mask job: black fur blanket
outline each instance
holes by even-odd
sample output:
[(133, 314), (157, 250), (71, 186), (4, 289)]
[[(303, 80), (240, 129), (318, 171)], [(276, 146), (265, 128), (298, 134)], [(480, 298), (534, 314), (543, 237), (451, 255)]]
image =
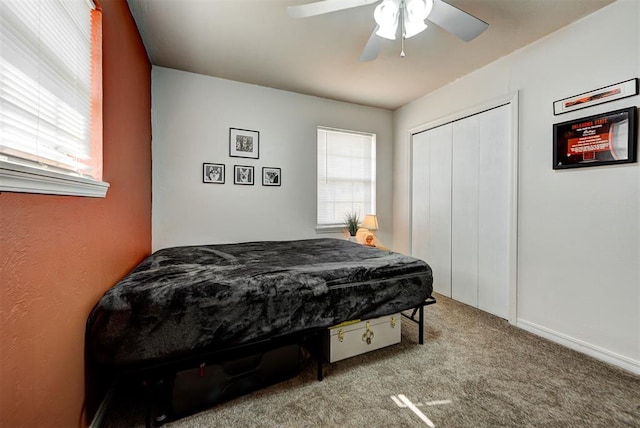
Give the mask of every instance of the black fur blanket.
[(178, 247), (159, 250), (146, 259), (105, 294), (93, 310), (88, 322), (87, 337), (89, 349), (96, 361), (105, 364), (127, 364), (178, 356), (202, 349), (220, 349), (277, 336), (331, 326), (347, 320), (371, 318), (391, 314), (417, 306), (432, 293), (432, 273), (430, 267), (422, 260), (337, 239), (312, 239), (296, 241), (281, 241)]

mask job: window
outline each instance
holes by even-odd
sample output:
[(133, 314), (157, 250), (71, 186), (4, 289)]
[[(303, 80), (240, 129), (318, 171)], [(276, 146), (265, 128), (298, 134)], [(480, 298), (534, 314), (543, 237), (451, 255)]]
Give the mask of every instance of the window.
[(338, 227), (343, 228), (346, 215), (350, 213), (357, 213), (362, 220), (366, 214), (376, 214), (376, 135), (372, 134), (319, 127), (317, 131), (317, 149), (318, 153), (317, 178), (317, 229), (334, 230)]
[(0, 44), (2, 48), (0, 61), (0, 191), (64, 194), (88, 196), (104, 196), (109, 185), (101, 182), (102, 175), (101, 24), (101, 13), (90, 0), (3, 0), (0, 4)]

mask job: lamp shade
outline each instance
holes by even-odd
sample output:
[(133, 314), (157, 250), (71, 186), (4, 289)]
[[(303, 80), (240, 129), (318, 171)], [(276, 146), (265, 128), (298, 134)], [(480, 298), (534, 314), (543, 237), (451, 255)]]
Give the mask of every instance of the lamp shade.
[(361, 227), (365, 229), (372, 230), (376, 230), (379, 228), (378, 225), (377, 216), (375, 215), (367, 214), (364, 218)]

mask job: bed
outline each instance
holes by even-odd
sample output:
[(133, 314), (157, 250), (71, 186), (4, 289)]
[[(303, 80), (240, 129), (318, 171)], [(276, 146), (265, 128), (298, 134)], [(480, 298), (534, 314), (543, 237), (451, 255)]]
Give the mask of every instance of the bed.
[(319, 331), (349, 320), (373, 318), (412, 309), (421, 309), (432, 293), (432, 273), (428, 264), (419, 259), (338, 239), (311, 239), (291, 241), (273, 241), (176, 247), (159, 250), (148, 257), (113, 287), (107, 291), (93, 309), (87, 321), (86, 342), (87, 377), (92, 376), (92, 371), (109, 372), (123, 372), (167, 365), (175, 361), (182, 361), (202, 352), (217, 352)]

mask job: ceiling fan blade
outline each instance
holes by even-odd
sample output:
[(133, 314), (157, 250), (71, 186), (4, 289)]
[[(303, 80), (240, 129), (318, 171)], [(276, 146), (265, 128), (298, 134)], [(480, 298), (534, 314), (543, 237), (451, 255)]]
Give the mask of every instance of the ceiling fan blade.
[(488, 28), (489, 24), (441, 0), (434, 0), (433, 8), (427, 19), (449, 32), (455, 35), (461, 39), (467, 42), (475, 38)]
[(380, 26), (376, 26), (368, 40), (368, 41), (363, 50), (359, 59), (362, 62), (374, 61), (377, 57), (380, 49), (380, 40), (378, 36), (377, 37), (376, 32)]
[(293, 18), (303, 18), (351, 8), (375, 3), (380, 0), (324, 0), (311, 3), (287, 7), (289, 16)]

